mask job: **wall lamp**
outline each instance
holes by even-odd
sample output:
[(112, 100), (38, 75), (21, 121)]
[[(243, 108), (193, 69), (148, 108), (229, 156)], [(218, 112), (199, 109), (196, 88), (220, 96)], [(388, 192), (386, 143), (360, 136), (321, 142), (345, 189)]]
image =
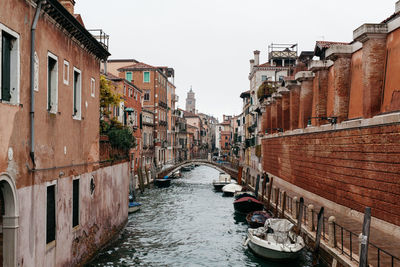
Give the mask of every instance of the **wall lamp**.
[(267, 128), (265, 131), (266, 135), (267, 133), (268, 135), (270, 130), (272, 134), (273, 131), (283, 132), (283, 129), (281, 128)]
[(337, 117), (327, 117), (321, 116), (323, 117), (310, 117), (308, 120), (307, 126), (312, 126), (312, 124), (311, 120), (314, 119), (326, 120), (330, 122), (333, 125), (337, 123)]

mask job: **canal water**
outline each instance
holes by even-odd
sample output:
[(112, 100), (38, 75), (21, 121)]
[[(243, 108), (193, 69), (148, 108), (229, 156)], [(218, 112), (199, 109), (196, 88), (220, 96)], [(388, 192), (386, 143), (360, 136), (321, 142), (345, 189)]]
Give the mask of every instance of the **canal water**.
[(297, 263), (276, 263), (255, 257), (247, 248), (242, 245), (248, 228), (243, 217), (235, 216), (232, 197), (224, 197), (219, 193), (213, 191), (212, 181), (218, 178), (219, 172), (209, 167), (200, 166), (189, 172), (183, 173), (183, 177), (172, 181), (171, 187), (165, 188), (153, 188), (138, 195), (138, 201), (142, 203), (142, 207), (139, 212), (129, 215), (129, 221), (119, 238), (108, 247), (98, 253), (95, 259), (86, 266), (256, 266), (279, 267), (283, 266), (298, 267), (311, 266), (312, 256), (310, 252), (305, 251)]

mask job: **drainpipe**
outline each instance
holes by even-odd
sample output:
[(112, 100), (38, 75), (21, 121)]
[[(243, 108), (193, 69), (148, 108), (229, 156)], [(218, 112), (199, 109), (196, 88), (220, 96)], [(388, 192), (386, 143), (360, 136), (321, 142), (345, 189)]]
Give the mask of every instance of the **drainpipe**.
[(34, 18), (31, 29), (31, 51), (30, 74), (30, 156), (33, 163), (33, 169), (35, 169), (34, 146), (34, 78), (35, 56), (35, 33), (43, 1), (44, 0), (40, 0), (37, 4), (37, 6)]

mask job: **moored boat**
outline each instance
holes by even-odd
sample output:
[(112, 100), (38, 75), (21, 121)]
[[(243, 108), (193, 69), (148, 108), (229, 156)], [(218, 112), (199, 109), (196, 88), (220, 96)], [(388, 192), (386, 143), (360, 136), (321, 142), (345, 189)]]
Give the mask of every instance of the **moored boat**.
[(263, 208), (263, 203), (253, 197), (241, 197), (243, 198), (238, 199), (233, 202), (234, 208), (236, 212), (247, 213), (258, 210), (262, 210)]
[(171, 179), (166, 176), (164, 178), (160, 179), (158, 178), (154, 180), (154, 184), (158, 187), (169, 187), (171, 183)]
[(264, 227), (260, 227), (256, 229), (248, 229), (247, 239), (246, 239), (245, 243), (254, 254), (261, 257), (274, 260), (292, 260), (298, 258), (305, 245), (301, 236), (296, 235), (294, 231), (292, 230), (294, 225), (286, 219), (268, 219), (266, 222)]
[(222, 191), (225, 196), (233, 196), (236, 191), (240, 191), (242, 190), (242, 186), (235, 183), (231, 183), (222, 187)]
[(139, 211), (141, 207), (141, 203), (137, 202), (129, 202), (128, 211), (128, 213), (133, 213)]
[(168, 177), (172, 179), (180, 178), (182, 175), (180, 171), (181, 170), (178, 170), (174, 172)]
[(217, 181), (214, 180), (212, 184), (213, 184), (215, 191), (221, 192), (223, 187), (226, 185), (231, 183), (231, 176), (228, 174), (224, 173), (220, 173), (219, 178), (219, 180)]
[(259, 210), (261, 211), (255, 211), (250, 213), (246, 216), (246, 220), (250, 228), (254, 228), (263, 227), (265, 224), (266, 220), (272, 217), (267, 211)]
[(234, 193), (234, 197), (235, 199), (239, 199), (243, 197), (251, 197), (255, 198), (255, 194), (253, 192), (249, 191), (239, 191), (241, 192), (236, 192)]
[(193, 169), (189, 166), (184, 166), (180, 168), (180, 171), (183, 172), (187, 172), (192, 170)]

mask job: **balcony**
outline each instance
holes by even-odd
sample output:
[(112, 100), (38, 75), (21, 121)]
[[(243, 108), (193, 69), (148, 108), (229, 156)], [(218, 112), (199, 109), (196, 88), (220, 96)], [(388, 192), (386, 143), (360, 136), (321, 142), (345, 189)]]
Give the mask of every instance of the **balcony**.
[(178, 102), (179, 100), (179, 96), (175, 94), (172, 94), (171, 97), (173, 102)]

